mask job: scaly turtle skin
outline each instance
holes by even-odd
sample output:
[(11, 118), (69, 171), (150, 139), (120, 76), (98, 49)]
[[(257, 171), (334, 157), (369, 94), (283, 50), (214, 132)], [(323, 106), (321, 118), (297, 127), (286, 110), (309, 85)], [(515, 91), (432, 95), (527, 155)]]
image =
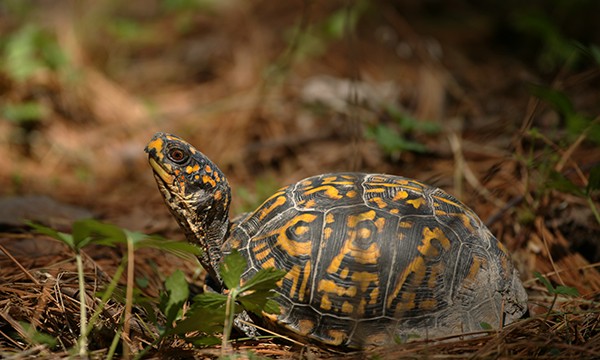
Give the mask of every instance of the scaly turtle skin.
[(228, 219), (230, 189), (224, 174), (207, 157), (179, 137), (158, 132), (146, 148), (159, 187), (169, 208), (185, 231), (189, 241), (199, 244), (204, 250), (200, 262), (217, 285), (223, 286), (217, 270), (223, 254), (237, 248), (249, 262), (244, 277), (251, 276), (262, 268), (274, 267), (287, 271), (278, 288), (281, 315), (264, 315), (269, 322), (299, 336), (326, 344), (355, 348), (391, 343), (397, 337), (406, 339), (413, 335), (435, 337), (480, 330), (488, 324), (496, 328), (520, 318), (526, 311), (527, 296), (506, 249), (489, 231), (472, 211), (449, 194), (414, 180), (392, 175), (349, 173), (325, 174), (308, 178), (278, 190), (256, 210), (233, 225)]

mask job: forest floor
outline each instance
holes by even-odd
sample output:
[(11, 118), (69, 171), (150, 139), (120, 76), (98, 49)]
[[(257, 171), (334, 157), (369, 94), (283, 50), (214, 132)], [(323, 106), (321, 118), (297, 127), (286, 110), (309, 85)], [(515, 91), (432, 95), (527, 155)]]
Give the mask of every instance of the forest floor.
[[(0, 33), (3, 37), (0, 83), (0, 358), (68, 357), (79, 335), (76, 256), (69, 248), (24, 226), (23, 217), (68, 233), (75, 219), (92, 217), (125, 229), (182, 241), (185, 237), (163, 203), (143, 149), (157, 130), (180, 135), (210, 157), (225, 173), (233, 190), (232, 216), (255, 208), (278, 188), (312, 175), (338, 171), (389, 173), (412, 178), (445, 189), (473, 209), (509, 250), (529, 294), (530, 317), (479, 337), (437, 342), (420, 340), (387, 348), (347, 353), (277, 339), (233, 342), (234, 354), (251, 358), (247, 351), (269, 358), (553, 358), (600, 358), (600, 200), (600, 55), (597, 47), (568, 56), (540, 44), (551, 36), (527, 34), (527, 18), (502, 8), (470, 7), (459, 0), (435, 9), (426, 4), (393, 5), (385, 1), (270, 2), (233, 0), (220, 2), (134, 1), (125, 6), (109, 1), (85, 2), (78, 6), (54, 5), (44, 2), (29, 7), (0, 5)], [(135, 278), (146, 281), (137, 291), (156, 299), (168, 275), (180, 268), (190, 283), (202, 285), (197, 263), (153, 249), (141, 249), (135, 255)], [(128, 249), (95, 245), (82, 249), (89, 302), (97, 305), (97, 291), (107, 285)], [(91, 357), (105, 358), (117, 326), (124, 307), (116, 303), (90, 338)], [(193, 348), (178, 340), (152, 348), (147, 355), (159, 358), (216, 358), (223, 354), (219, 346)], [(148, 329), (138, 326), (126, 342), (134, 354), (153, 341)], [(59, 340), (53, 348), (32, 335), (30, 328)], [(538, 280), (537, 273), (549, 280), (548, 286)]]

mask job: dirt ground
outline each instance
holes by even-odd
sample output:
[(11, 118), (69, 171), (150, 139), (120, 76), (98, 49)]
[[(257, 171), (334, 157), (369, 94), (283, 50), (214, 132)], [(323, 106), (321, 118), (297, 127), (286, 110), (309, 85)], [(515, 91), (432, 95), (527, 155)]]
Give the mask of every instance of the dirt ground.
[[(126, 229), (183, 240), (184, 236), (164, 205), (143, 150), (155, 131), (179, 134), (210, 157), (225, 172), (233, 190), (232, 215), (253, 209), (279, 187), (316, 174), (338, 171), (389, 173), (414, 178), (445, 190), (473, 208), (511, 253), (530, 296), (530, 318), (481, 338), (437, 343), (422, 341), (369, 352), (345, 354), (279, 340), (235, 343), (236, 354), (251, 350), (260, 356), (280, 358), (526, 358), (600, 358), (600, 271), (600, 195), (600, 49), (600, 32), (593, 19), (600, 6), (593, 1), (570, 5), (556, 0), (552, 6), (474, 5), (467, 1), (241, 1), (130, 1), (126, 5), (103, 1), (26, 2), (7, 1), (0, 9), (0, 193), (0, 357), (66, 357), (77, 334), (76, 276), (72, 251), (32, 231), (20, 222), (23, 217), (69, 232), (72, 220), (91, 216)], [(191, 282), (200, 282), (196, 263), (147, 249), (136, 255), (136, 276), (151, 279), (145, 291), (156, 297), (166, 276), (182, 268)], [(90, 295), (112, 276), (126, 250), (96, 246), (83, 250)], [(218, 346), (194, 350), (175, 342), (150, 353), (157, 357), (215, 358), (221, 354)], [(56, 350), (24, 339), (23, 321), (64, 340)], [(552, 315), (547, 312), (554, 297), (533, 273), (543, 274), (553, 285), (577, 289), (579, 296), (557, 296)], [(93, 357), (103, 358), (111, 338), (99, 331), (93, 340)], [(138, 348), (149, 341), (140, 329)], [(55, 280), (41, 283), (40, 270)]]

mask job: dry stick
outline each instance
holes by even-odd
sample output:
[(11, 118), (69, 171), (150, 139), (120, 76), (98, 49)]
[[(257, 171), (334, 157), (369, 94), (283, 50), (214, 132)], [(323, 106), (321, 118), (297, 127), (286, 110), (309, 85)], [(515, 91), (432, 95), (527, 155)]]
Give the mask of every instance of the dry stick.
[(8, 256), (19, 268), (27, 277), (37, 285), (41, 285), (40, 284), (34, 276), (24, 267), (12, 256), (12, 254), (5, 249), (4, 246), (0, 245), (0, 250)]

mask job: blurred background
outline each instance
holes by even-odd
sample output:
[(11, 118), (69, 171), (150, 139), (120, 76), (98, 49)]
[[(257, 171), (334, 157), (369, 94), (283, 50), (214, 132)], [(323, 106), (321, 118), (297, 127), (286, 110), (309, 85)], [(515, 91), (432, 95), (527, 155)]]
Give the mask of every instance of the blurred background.
[(311, 175), (335, 171), (382, 172), (412, 177), (447, 190), (474, 209), (513, 253), (524, 280), (533, 279), (533, 270), (547, 274), (553, 282), (578, 288), (585, 295), (600, 290), (600, 277), (595, 265), (600, 259), (600, 217), (597, 191), (600, 186), (600, 22), (600, 2), (594, 0), (484, 1), (453, 0), (439, 1), (372, 1), (160, 0), (109, 0), (53, 1), (3, 0), (0, 4), (0, 196), (47, 195), (61, 204), (76, 205), (101, 219), (130, 229), (184, 238), (162, 202), (142, 149), (157, 130), (182, 135), (221, 167), (233, 188), (233, 215), (253, 209), (279, 187)]

